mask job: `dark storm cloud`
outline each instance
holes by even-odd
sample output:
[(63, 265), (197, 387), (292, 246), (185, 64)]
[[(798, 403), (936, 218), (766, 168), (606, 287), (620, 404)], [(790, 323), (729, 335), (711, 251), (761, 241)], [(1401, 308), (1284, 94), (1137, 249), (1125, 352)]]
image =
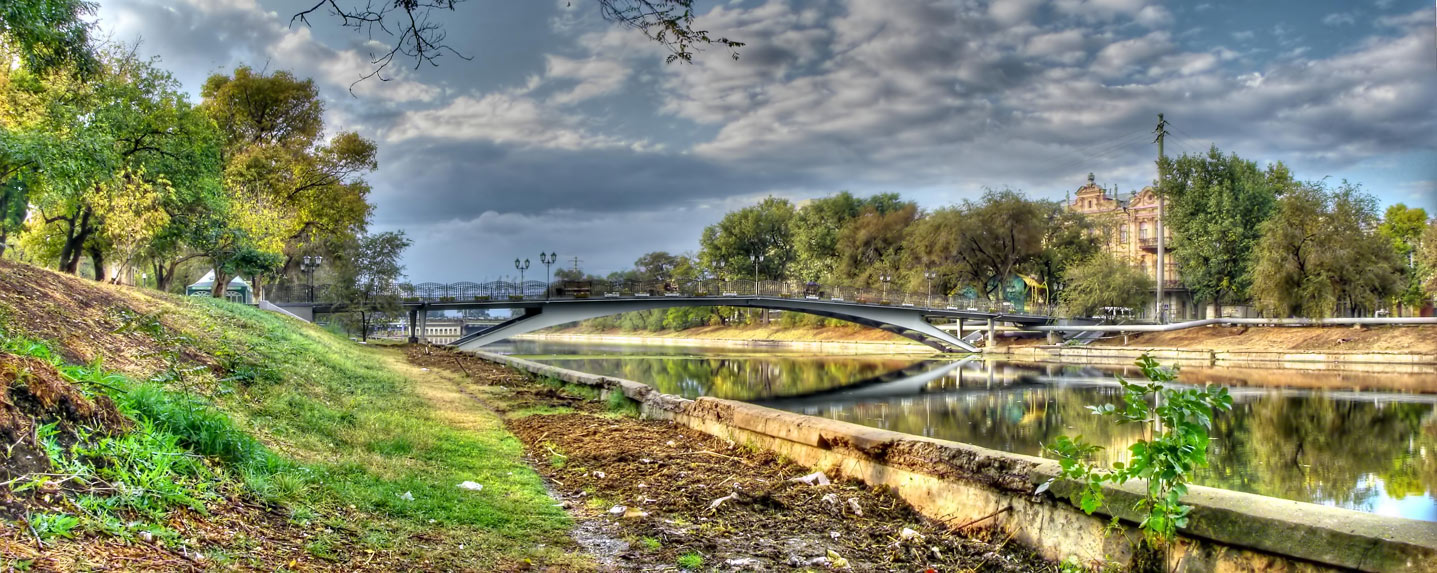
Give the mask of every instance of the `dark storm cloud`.
[(636, 151), (627, 148), (575, 149), (520, 148), (488, 142), (471, 142), (410, 140), (385, 147), (379, 161), (385, 167), (375, 177), (375, 199), (385, 207), (377, 216), (384, 224), (407, 224), (474, 217), (486, 211), (534, 214), (558, 209), (602, 213), (657, 210), (704, 200), (752, 193), (756, 190), (782, 188), (800, 183), (794, 176), (741, 170), (690, 155)]

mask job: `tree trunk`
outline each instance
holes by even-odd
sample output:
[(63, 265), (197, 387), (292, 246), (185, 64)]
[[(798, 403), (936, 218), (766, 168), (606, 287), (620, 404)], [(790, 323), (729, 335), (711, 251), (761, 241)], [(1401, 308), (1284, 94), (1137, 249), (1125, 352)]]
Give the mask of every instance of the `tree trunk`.
[(214, 282), (211, 289), (211, 296), (214, 298), (224, 298), (228, 282), (230, 282), (230, 277), (226, 276), (217, 265), (214, 269)]
[(94, 280), (98, 282), (104, 282), (106, 279), (106, 270), (104, 264), (104, 255), (101, 249), (93, 245), (87, 248), (94, 268)]
[(60, 271), (69, 274), (77, 274), (79, 263), (83, 254), (83, 246), (95, 229), (90, 226), (91, 214), (89, 207), (85, 205), (73, 218), (69, 219), (70, 225), (67, 235), (61, 250), (60, 261)]
[(369, 314), (364, 311), (360, 311), (361, 319), (361, 342), (367, 342), (367, 335), (369, 331)]

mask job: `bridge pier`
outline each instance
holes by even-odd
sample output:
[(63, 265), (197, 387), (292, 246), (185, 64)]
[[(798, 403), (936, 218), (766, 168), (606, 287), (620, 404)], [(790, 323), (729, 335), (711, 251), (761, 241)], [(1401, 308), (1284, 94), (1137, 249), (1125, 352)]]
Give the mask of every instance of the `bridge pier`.
[(995, 346), (996, 332), (996, 324), (993, 318), (989, 318), (986, 322), (986, 338), (985, 351), (991, 352)]
[(408, 327), (409, 333), (407, 341), (412, 344), (418, 343), (418, 338), (416, 334), (417, 310), (412, 309), (408, 311)]

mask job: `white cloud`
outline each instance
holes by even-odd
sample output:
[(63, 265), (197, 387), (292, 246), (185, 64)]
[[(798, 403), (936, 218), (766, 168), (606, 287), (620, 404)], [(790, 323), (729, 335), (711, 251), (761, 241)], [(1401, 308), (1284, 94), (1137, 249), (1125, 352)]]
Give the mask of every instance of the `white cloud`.
[(594, 58), (579, 60), (550, 55), (546, 57), (547, 65), (546, 74), (549, 79), (573, 80), (577, 83), (568, 90), (551, 96), (550, 101), (559, 104), (573, 104), (596, 97), (612, 94), (620, 90), (628, 79), (631, 67), (617, 60)]
[(562, 113), (530, 97), (505, 93), (490, 93), (479, 96), (462, 96), (439, 108), (413, 110), (404, 112), (394, 126), (385, 133), (385, 140), (392, 143), (421, 138), (481, 141), (503, 144), (572, 150), (623, 147), (644, 150), (652, 148), (646, 141), (634, 141), (597, 133), (585, 127), (581, 117)]
[(1356, 23), (1357, 17), (1357, 12), (1340, 12), (1327, 14), (1322, 20), (1323, 25), (1334, 26), (1352, 25)]

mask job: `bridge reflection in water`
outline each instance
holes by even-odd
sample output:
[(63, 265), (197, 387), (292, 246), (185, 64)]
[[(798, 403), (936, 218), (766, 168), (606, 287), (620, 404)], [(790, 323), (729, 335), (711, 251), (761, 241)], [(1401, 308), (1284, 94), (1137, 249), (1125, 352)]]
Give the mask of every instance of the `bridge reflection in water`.
[[(1115, 425), (1090, 413), (1086, 406), (1119, 400), (1113, 369), (1066, 366), (1034, 366), (974, 359), (926, 361), (888, 357), (805, 358), (794, 356), (715, 357), (697, 356), (624, 358), (611, 356), (538, 359), (566, 367), (648, 382), (669, 393), (740, 399), (802, 413), (1034, 456), (1058, 435), (1081, 436), (1105, 448), (1099, 456), (1106, 462), (1125, 460), (1127, 446), (1142, 436), (1140, 427)], [(1389, 392), (1332, 391), (1233, 385), (1234, 410), (1215, 416), (1210, 467), (1199, 470), (1197, 481), (1205, 485), (1437, 522), (1437, 396)]]

